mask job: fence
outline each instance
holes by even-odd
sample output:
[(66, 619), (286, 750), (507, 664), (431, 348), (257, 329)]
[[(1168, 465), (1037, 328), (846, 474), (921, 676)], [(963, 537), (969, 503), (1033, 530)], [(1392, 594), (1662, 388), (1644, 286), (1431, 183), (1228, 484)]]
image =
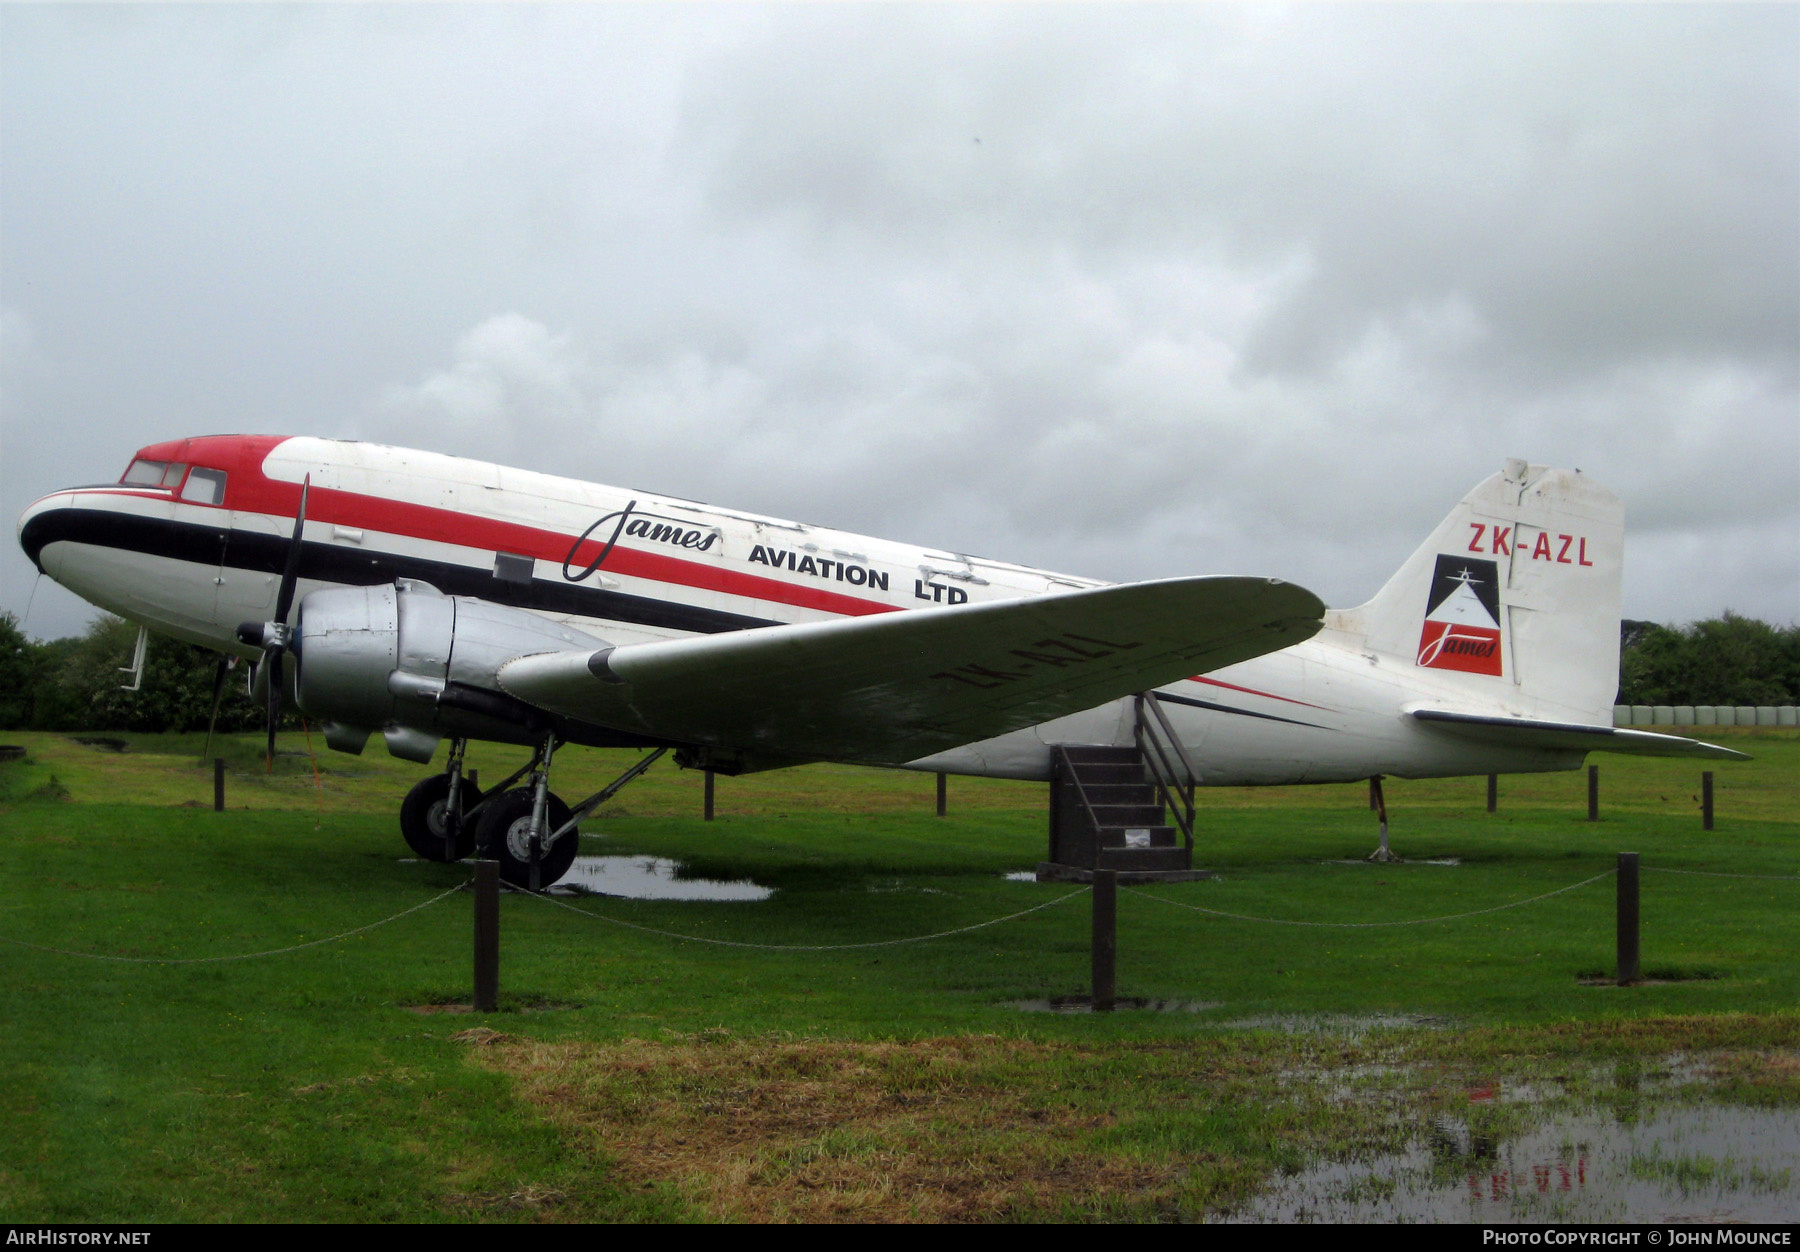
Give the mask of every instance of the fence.
[(1795, 705), (1767, 706), (1672, 706), (1614, 705), (1613, 724), (1620, 727), (1659, 726), (1734, 726), (1795, 727), (1800, 724), (1800, 716)]

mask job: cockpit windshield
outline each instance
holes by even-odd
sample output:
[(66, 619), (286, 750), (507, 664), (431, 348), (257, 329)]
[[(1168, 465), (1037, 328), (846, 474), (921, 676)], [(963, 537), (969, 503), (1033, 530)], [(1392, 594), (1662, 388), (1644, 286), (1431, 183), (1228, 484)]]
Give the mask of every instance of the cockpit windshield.
[(188, 463), (137, 458), (133, 460), (121, 480), (122, 485), (178, 490), (183, 501), (212, 505), (223, 504), (227, 477), (226, 471), (201, 467), (191, 467)]
[(182, 478), (188, 467), (183, 463), (148, 460), (140, 458), (133, 461), (121, 480), (121, 485), (156, 486), (173, 488), (180, 484)]

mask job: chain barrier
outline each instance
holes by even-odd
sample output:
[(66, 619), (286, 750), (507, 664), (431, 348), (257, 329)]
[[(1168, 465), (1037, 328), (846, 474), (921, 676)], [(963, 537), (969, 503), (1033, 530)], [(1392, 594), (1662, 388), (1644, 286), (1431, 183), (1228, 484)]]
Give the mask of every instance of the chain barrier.
[(0, 941), (36, 951), (74, 957), (123, 963), (162, 965), (189, 965), (238, 961), (281, 955), (344, 940), (386, 925), (438, 903), (459, 892), (469, 889), (472, 879), (459, 884), (430, 899), (375, 922), (327, 937), (287, 947), (251, 953), (199, 958), (143, 958), (74, 951), (35, 944), (1, 935)]
[(541, 893), (532, 893), (508, 884), (502, 884), (505, 890), (539, 899), (592, 920), (670, 939), (744, 949), (772, 951), (821, 952), (891, 947), (925, 942), (984, 929), (1035, 913), (1091, 892), (1092, 887), (1084, 887), (1027, 909), (984, 922), (927, 935), (880, 941), (825, 945), (797, 945), (763, 944), (682, 934), (627, 922), (583, 909)]
[(1322, 928), (1379, 928), (1427, 924), (1481, 916), (1534, 903), (1581, 888), (1616, 874), (1617, 870), (1608, 870), (1588, 879), (1529, 898), (1474, 911), (1437, 917), (1383, 922), (1325, 922), (1257, 917), (1197, 906), (1150, 894), (1142, 888), (1136, 889), (1136, 893), (1165, 904), (1215, 916), (1253, 922)]
[(1695, 876), (1736, 879), (1772, 881), (1800, 882), (1800, 875), (1763, 875), (1700, 871), (1688, 871), (1652, 866), (1641, 866), (1641, 872), (1649, 872)]
[[(1086, 886), (1032, 907), (983, 922), (920, 936), (856, 943), (816, 945), (768, 944), (729, 940), (673, 932), (605, 916), (541, 893), (534, 893), (503, 883), (504, 891), (539, 899), (588, 919), (668, 939), (750, 950), (812, 952), (861, 950), (921, 943), (982, 930), (1046, 910), (1092, 891)], [(472, 879), (385, 918), (334, 935), (286, 947), (249, 953), (197, 958), (153, 958), (120, 956), (63, 949), (0, 935), (0, 942), (48, 954), (122, 963), (158, 965), (188, 965), (231, 962), (283, 955), (341, 941), (369, 932), (430, 907), (472, 887)], [(1472, 918), (1537, 903), (1614, 876), (1617, 870), (1609, 871), (1533, 897), (1473, 911), (1427, 918), (1379, 922), (1326, 922), (1252, 916), (1190, 904), (1149, 893), (1145, 888), (1133, 888), (1136, 895), (1167, 905), (1222, 918), (1259, 923), (1334, 929), (1367, 929), (1429, 924)], [(1736, 874), (1643, 867), (1650, 872), (1731, 879), (1800, 882), (1800, 876)]]

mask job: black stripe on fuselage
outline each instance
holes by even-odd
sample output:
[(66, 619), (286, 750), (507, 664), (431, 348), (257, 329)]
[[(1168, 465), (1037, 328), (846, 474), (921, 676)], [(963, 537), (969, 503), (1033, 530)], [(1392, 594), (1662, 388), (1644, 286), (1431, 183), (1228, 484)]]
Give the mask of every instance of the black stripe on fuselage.
[[(693, 633), (717, 633), (780, 624), (773, 620), (625, 593), (538, 580), (526, 584), (501, 581), (488, 569), (395, 554), (362, 552), (330, 544), (303, 542), (298, 576), (309, 580), (353, 586), (383, 585), (402, 577), (426, 582), (448, 595), (463, 595), (514, 607)], [(285, 537), (101, 510), (69, 508), (39, 514), (26, 523), (19, 540), (35, 565), (44, 546), (57, 542), (70, 542), (159, 556), (201, 565), (278, 575), (284, 571), (290, 540)]]
[(1155, 691), (1153, 696), (1160, 701), (1185, 705), (1212, 711), (1318, 729), (1328, 729), (1317, 724), (1239, 709), (1212, 702)]

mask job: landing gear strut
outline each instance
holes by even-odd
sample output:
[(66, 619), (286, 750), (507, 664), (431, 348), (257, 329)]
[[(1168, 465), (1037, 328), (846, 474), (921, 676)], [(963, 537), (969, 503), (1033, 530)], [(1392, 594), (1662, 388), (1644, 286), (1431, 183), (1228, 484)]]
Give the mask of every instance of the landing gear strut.
[(1364, 859), (1377, 863), (1401, 863), (1404, 859), (1390, 851), (1388, 840), (1388, 821), (1380, 774), (1370, 777), (1370, 798), (1371, 806), (1376, 812), (1379, 820), (1380, 842), (1378, 849)]

